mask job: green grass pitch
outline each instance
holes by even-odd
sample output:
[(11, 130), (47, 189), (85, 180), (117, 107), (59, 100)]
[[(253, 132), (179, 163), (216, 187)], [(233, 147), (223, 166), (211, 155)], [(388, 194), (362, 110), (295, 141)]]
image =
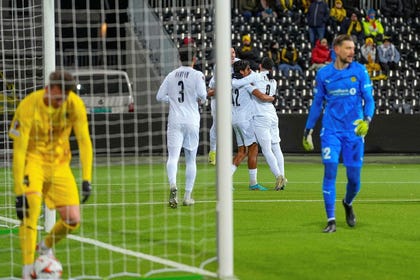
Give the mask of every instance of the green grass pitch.
[[(326, 221), (322, 198), (321, 186), (323, 169), (319, 156), (303, 156), (285, 155), (286, 175), (289, 181), (285, 191), (273, 191), (274, 179), (263, 158), (259, 158), (258, 173), (259, 183), (272, 190), (264, 192), (248, 190), (248, 176), (246, 164), (242, 164), (234, 175), (234, 272), (238, 279), (246, 280), (263, 279), (417, 279), (420, 272), (419, 264), (420, 256), (420, 158), (416, 156), (386, 157), (367, 156), (362, 172), (362, 189), (354, 204), (357, 221), (356, 227), (350, 229), (346, 224), (341, 202), (345, 189), (345, 168), (340, 166), (337, 181), (337, 201), (336, 206), (337, 232), (330, 234), (321, 233)], [(198, 174), (193, 195), (197, 202), (195, 206), (170, 209), (167, 205), (168, 189), (164, 161), (148, 164), (107, 167), (98, 165), (95, 169), (95, 195), (83, 209), (84, 224), (74, 235), (97, 240), (117, 246), (121, 244), (133, 251), (157, 255), (196, 266), (203, 260), (216, 256), (215, 224), (216, 212), (215, 168), (208, 165), (202, 157), (198, 164)], [(105, 248), (95, 249), (95, 245), (82, 243), (71, 238), (59, 244), (56, 249), (57, 256), (64, 265), (64, 279), (71, 268), (71, 275), (98, 275), (104, 277), (117, 272), (120, 267), (137, 273), (160, 268), (159, 264), (114, 252)], [(20, 254), (16, 233), (2, 230), (0, 236), (0, 278), (20, 277)], [(152, 275), (160, 279), (206, 279), (183, 272), (166, 273)], [(13, 199), (5, 195), (0, 197), (3, 216), (14, 218)], [(184, 241), (160, 247), (151, 244), (164, 243), (167, 237), (171, 240), (178, 237)], [(179, 186), (183, 190), (184, 170), (181, 163), (178, 176)], [(211, 263), (206, 269), (216, 272), (216, 263)], [(107, 215), (112, 215), (112, 224), (107, 223)], [(100, 259), (104, 261), (105, 269), (96, 262)], [(132, 206), (123, 208), (121, 201)], [(187, 253), (179, 255), (175, 253), (180, 250)], [(112, 238), (107, 235), (111, 229)], [(184, 240), (193, 240), (189, 244)]]

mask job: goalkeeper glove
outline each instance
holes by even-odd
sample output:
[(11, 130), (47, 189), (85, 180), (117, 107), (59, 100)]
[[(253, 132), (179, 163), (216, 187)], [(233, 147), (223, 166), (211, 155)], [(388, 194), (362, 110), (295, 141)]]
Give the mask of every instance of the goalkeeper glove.
[(82, 197), (83, 195), (82, 203), (85, 203), (88, 199), (91, 194), (92, 187), (91, 186), (90, 182), (86, 181), (83, 181), (82, 184)]
[(25, 195), (21, 195), (20, 196), (16, 196), (15, 202), (17, 217), (21, 220), (23, 220), (24, 217), (28, 217), (29, 212), (28, 214), (29, 205)]
[(305, 129), (304, 131), (303, 142), (302, 142), (304, 150), (307, 151), (313, 151), (314, 149), (314, 147), (312, 139), (312, 135), (313, 129)]
[(362, 120), (363, 119), (359, 119), (353, 122), (355, 123), (352, 123), (356, 126), (354, 130), (356, 134), (356, 135), (361, 136), (363, 137), (367, 135), (369, 127), (369, 121), (368, 119)]

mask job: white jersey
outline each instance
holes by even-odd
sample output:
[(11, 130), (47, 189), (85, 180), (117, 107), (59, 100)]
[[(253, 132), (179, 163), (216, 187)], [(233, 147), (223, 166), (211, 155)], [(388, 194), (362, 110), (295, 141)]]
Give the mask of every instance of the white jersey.
[[(269, 79), (267, 75), (269, 71), (263, 71), (259, 73), (253, 72), (248, 76), (231, 83), (233, 84), (233, 86), (239, 87), (251, 84), (255, 86), (261, 92), (274, 97), (277, 93), (277, 82), (273, 79)], [(277, 116), (276, 110), (273, 104), (270, 102), (263, 101), (258, 98), (254, 96), (252, 98), (255, 103), (255, 111), (252, 113), (257, 116)]]
[(191, 124), (199, 127), (200, 123), (200, 117), (198, 101), (205, 102), (207, 94), (205, 82), (205, 78), (202, 72), (196, 70), (191, 67), (181, 66), (180, 67), (168, 74), (161, 85), (157, 94), (156, 99), (161, 102), (165, 102), (170, 104), (168, 119), (168, 125), (177, 124)]
[[(267, 71), (263, 71), (256, 74), (256, 78), (253, 82), (256, 88), (262, 92), (268, 95), (272, 96), (276, 96), (277, 92), (277, 82), (275, 79), (271, 79), (267, 76), (269, 72)], [(277, 114), (274, 105), (270, 102), (266, 102), (262, 101), (254, 96), (253, 99), (256, 103), (255, 110), (255, 116), (275, 116), (277, 119)]]
[[(252, 92), (256, 88), (250, 84), (248, 84), (243, 86), (239, 87), (232, 86), (232, 124), (233, 124), (245, 121), (249, 121), (253, 118), (253, 113), (255, 110), (255, 105), (252, 96)], [(238, 79), (232, 79), (233, 81)]]
[[(276, 143), (280, 142), (278, 123), (278, 116), (274, 105), (270, 102), (264, 102), (252, 95), (252, 99), (254, 104), (254, 109), (250, 115), (252, 114), (254, 128), (259, 144), (264, 139), (268, 139), (271, 143)], [(243, 88), (251, 84), (255, 86), (258, 90), (271, 96), (277, 95), (277, 82), (274, 80), (270, 80), (267, 75), (269, 71), (264, 71), (260, 73), (253, 72), (248, 76), (238, 80), (232, 80), (233, 87)]]
[(255, 132), (252, 123), (252, 113), (254, 110), (254, 103), (252, 99), (252, 91), (256, 89), (249, 84), (238, 88), (240, 87), (232, 87), (232, 126), (235, 133), (236, 138), (236, 142), (238, 146), (249, 146), (256, 141)]

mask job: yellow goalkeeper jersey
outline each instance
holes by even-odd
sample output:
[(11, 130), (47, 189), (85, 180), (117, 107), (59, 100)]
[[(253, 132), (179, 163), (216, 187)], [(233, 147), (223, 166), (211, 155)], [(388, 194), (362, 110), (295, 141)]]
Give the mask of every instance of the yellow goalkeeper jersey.
[(91, 181), (92, 166), (93, 154), (85, 106), (81, 98), (75, 92), (70, 92), (65, 101), (60, 108), (56, 109), (45, 104), (43, 100), (45, 89), (41, 89), (30, 94), (21, 101), (16, 111), (9, 131), (9, 135), (13, 140), (13, 172), (15, 191), (16, 195), (21, 195), (23, 192), (23, 187), (25, 164), (26, 161), (36, 161), (41, 165), (52, 166), (62, 164), (69, 164), (71, 159), (70, 141), (70, 135), (73, 130), (79, 149), (83, 180)]

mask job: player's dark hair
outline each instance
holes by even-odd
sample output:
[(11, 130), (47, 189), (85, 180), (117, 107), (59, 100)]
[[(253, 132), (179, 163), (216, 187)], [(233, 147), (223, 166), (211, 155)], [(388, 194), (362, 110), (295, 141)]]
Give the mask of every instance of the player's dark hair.
[(347, 34), (340, 34), (342, 35), (338, 35), (334, 40), (333, 43), (333, 47), (343, 45), (341, 44), (345, 41), (353, 41), (354, 43), (352, 36), (351, 36)]
[(179, 57), (182, 65), (185, 66), (191, 66), (192, 61), (196, 54), (196, 50), (194, 46), (190, 45), (186, 45), (179, 48)]
[(69, 72), (61, 70), (56, 70), (51, 73), (49, 77), (49, 86), (51, 87), (56, 86), (60, 87), (61, 90), (64, 90), (65, 94), (68, 94), (68, 92), (75, 89), (75, 81), (73, 77)]
[(270, 71), (272, 71), (274, 66), (274, 63), (272, 59), (268, 57), (264, 57), (261, 61), (261, 65), (263, 69)]
[(233, 68), (235, 74), (240, 74), (240, 71), (244, 71), (250, 65), (249, 61), (245, 60), (239, 60), (235, 62), (234, 61)]

